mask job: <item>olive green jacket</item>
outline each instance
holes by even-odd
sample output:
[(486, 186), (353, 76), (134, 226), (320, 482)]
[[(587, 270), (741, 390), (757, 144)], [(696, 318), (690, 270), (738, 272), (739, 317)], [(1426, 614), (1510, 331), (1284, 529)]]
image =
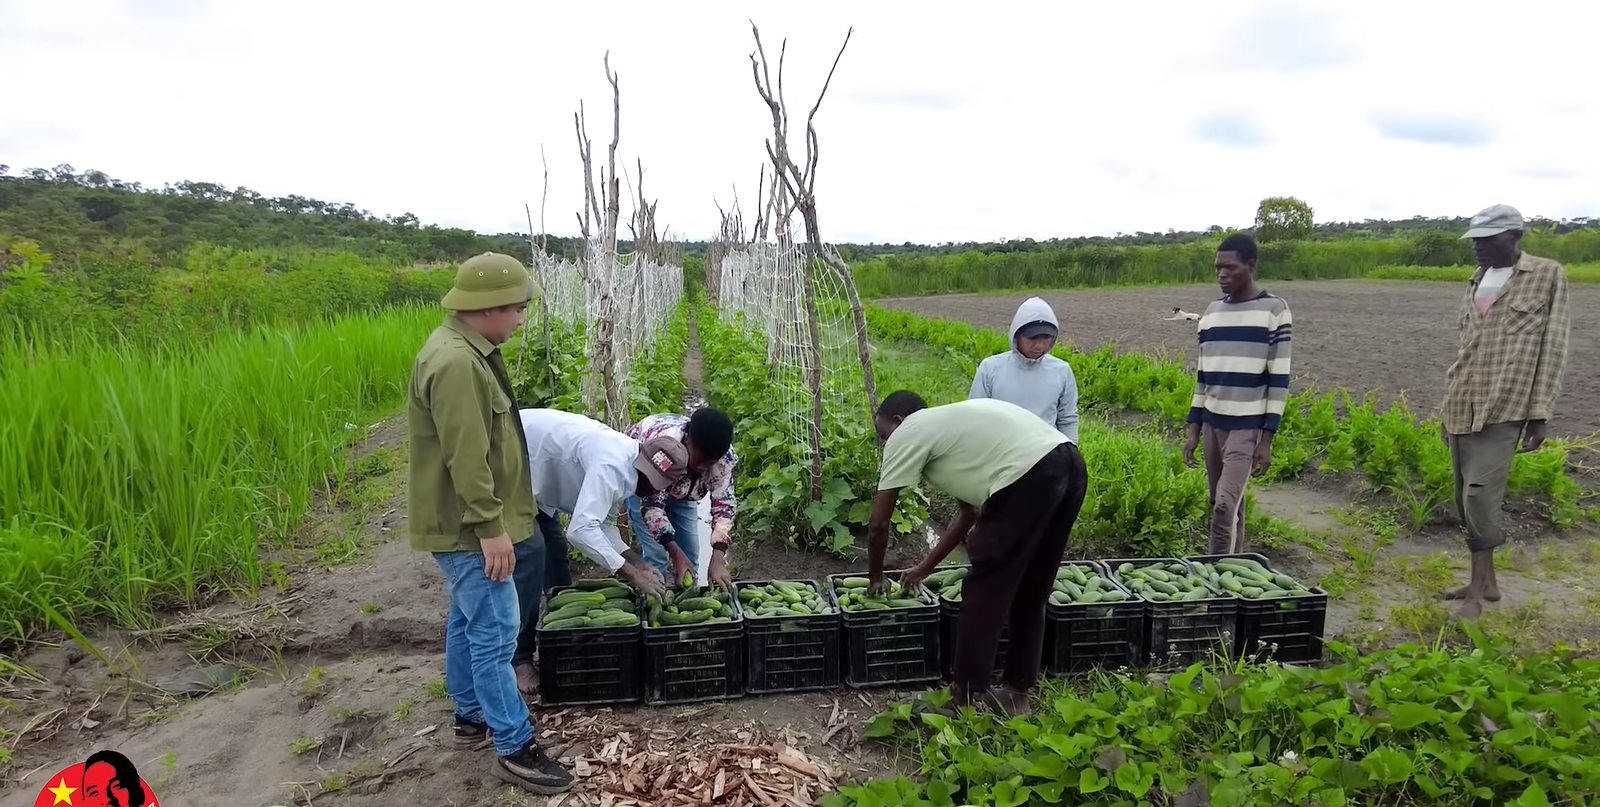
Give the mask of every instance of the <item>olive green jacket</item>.
[(409, 439), (408, 530), (412, 548), (429, 552), (480, 551), (479, 541), (505, 534), (517, 543), (533, 533), (535, 504), (520, 417), (512, 395), (499, 349), (452, 314), (430, 335), (415, 360), (410, 386), (407, 418)]

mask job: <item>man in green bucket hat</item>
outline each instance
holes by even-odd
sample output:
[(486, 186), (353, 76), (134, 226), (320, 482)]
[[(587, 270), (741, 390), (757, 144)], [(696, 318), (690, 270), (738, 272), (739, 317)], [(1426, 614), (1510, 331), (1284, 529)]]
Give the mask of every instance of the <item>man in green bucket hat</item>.
[(450, 312), (424, 343), (414, 363), (408, 406), (409, 456), (408, 525), (411, 547), (434, 555), (450, 593), (445, 649), (446, 687), (455, 705), (454, 744), (462, 748), (479, 748), (492, 741), (498, 756), (493, 769), (497, 778), (535, 793), (552, 794), (568, 790), (574, 778), (538, 745), (528, 709), (517, 688), (511, 660), (520, 624), (520, 610), (512, 574), (521, 556), (535, 563), (543, 542), (534, 525), (535, 504), (520, 417), (500, 349), (522, 323), (536, 288), (524, 264), (508, 255), (487, 252), (463, 261), (442, 304)]

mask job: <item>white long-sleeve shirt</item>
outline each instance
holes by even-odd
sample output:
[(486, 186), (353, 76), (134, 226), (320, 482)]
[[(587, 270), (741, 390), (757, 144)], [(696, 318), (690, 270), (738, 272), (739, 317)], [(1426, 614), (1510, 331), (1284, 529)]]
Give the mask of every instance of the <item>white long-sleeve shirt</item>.
[(637, 488), (638, 473), (633, 464), (638, 455), (638, 442), (600, 422), (581, 415), (550, 409), (521, 409), (520, 413), (526, 436), (533, 489), (538, 508), (546, 514), (565, 513), (570, 517), (566, 532), (570, 542), (613, 573), (624, 564), (621, 553), (628, 549), (610, 518)]

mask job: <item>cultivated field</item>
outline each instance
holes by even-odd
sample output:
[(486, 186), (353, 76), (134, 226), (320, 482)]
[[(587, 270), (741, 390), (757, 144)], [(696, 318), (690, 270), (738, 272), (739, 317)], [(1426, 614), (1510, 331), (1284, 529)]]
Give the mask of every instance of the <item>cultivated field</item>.
[[(1345, 280), (1274, 282), (1267, 278), (1265, 287), (1287, 299), (1294, 313), (1294, 367), (1301, 384), (1403, 395), (1421, 417), (1437, 411), (1444, 373), (1455, 354), (1457, 334), (1456, 315), (1461, 287), (1454, 283)], [(1053, 306), (1062, 324), (1062, 337), (1089, 351), (1109, 341), (1124, 352), (1190, 354), (1194, 345), (1194, 325), (1186, 321), (1162, 321), (1176, 306), (1198, 314), (1217, 295), (1216, 286), (1211, 284), (1123, 289), (1099, 289), (1046, 292), (1039, 294)], [(1579, 316), (1577, 312), (1600, 310), (1600, 287), (1576, 283), (1571, 287), (1573, 318), (1568, 370), (1552, 431), (1566, 435), (1588, 435), (1600, 429), (1600, 321)], [(875, 304), (1005, 330), (1026, 291), (1001, 294), (966, 294), (877, 300)]]

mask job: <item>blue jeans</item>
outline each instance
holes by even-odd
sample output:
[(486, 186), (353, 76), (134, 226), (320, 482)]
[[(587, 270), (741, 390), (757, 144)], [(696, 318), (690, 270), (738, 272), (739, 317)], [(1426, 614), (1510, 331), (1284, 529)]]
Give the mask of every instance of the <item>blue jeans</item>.
[(497, 754), (507, 757), (518, 752), (532, 739), (533, 729), (527, 706), (517, 689), (510, 659), (517, 635), (519, 615), (517, 591), (512, 581), (492, 582), (484, 574), (484, 556), (480, 551), (433, 552), (451, 594), (445, 645), (446, 688), (455, 705), (455, 715), (464, 720), (488, 724)]
[(536, 530), (535, 535), (516, 545), (517, 552), (513, 580), (519, 599), (520, 624), (515, 649), (511, 657), (512, 665), (531, 664), (534, 656), (542, 596), (548, 589), (571, 585), (570, 562), (566, 535), (558, 520), (539, 511), (536, 516)]
[[(664, 509), (676, 535), (676, 542), (687, 557), (692, 569), (698, 569), (699, 531), (700, 525), (697, 502), (691, 501), (669, 501)], [(672, 585), (669, 556), (665, 547), (653, 538), (647, 530), (642, 517), (642, 501), (637, 495), (627, 498), (627, 505), (633, 533), (640, 545), (640, 550), (644, 560), (659, 571), (666, 582)]]

